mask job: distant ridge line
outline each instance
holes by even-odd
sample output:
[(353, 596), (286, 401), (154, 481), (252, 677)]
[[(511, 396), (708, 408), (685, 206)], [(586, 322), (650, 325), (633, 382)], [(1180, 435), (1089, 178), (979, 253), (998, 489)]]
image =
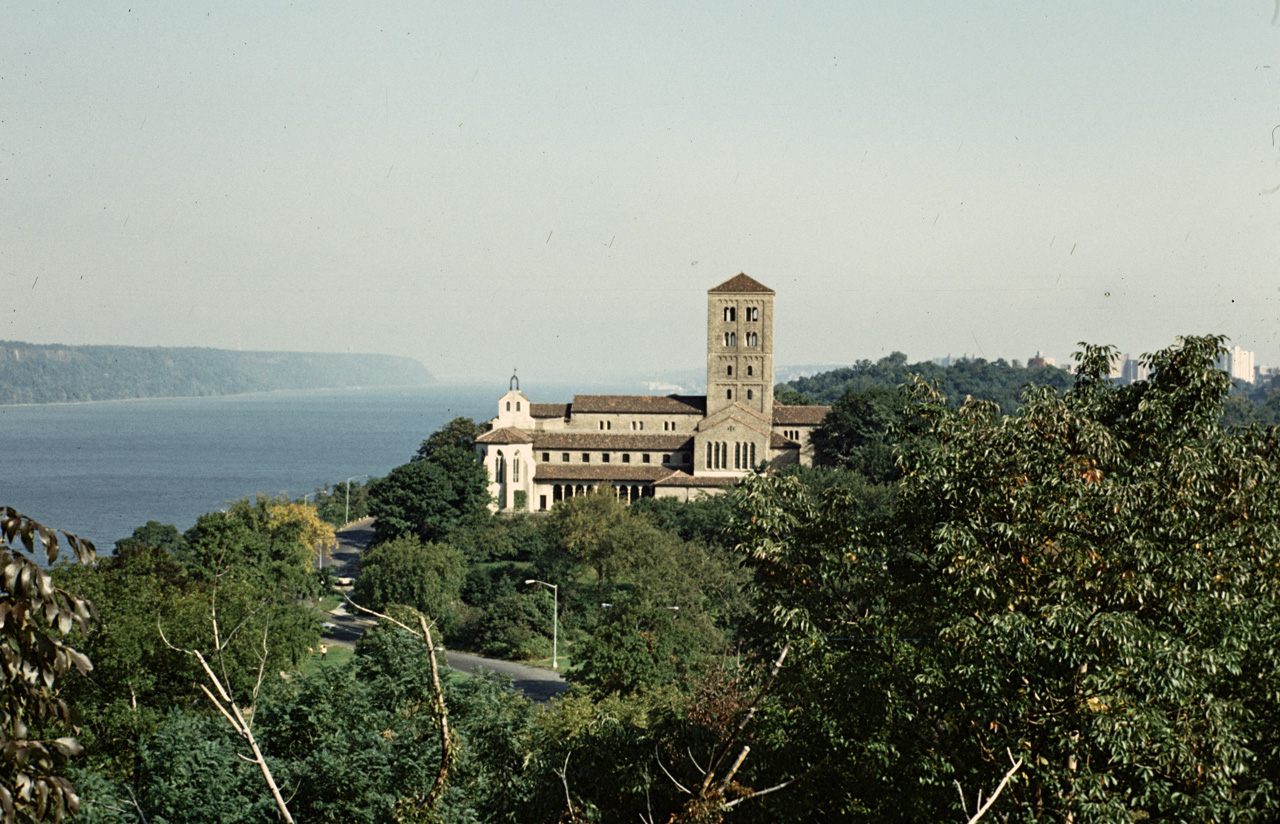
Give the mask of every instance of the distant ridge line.
[(331, 389), (376, 386), (415, 386), (435, 383), (435, 377), (418, 361), (408, 357), (374, 354), (228, 350), (200, 347), (146, 347), (103, 345), (34, 344), (0, 340), (0, 405), (55, 403), (150, 398), (215, 396), (290, 389)]

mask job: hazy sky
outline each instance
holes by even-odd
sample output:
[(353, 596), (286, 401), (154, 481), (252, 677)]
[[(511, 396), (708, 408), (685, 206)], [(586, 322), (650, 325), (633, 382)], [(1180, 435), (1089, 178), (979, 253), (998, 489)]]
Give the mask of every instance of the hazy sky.
[(1280, 35), (1277, 0), (1138, 2), (594, 3), (94, 2), (0, 3), (0, 340), (392, 353), (415, 357), (442, 378), (492, 380), (501, 387), (515, 365), (527, 385), (702, 365), (706, 290), (742, 270), (777, 291), (776, 363), (844, 363), (903, 350), (914, 360), (961, 352), (1023, 360), (1040, 350), (1065, 361), (1080, 340), (1114, 344), (1135, 355), (1168, 345), (1178, 334), (1222, 333), (1257, 353), (1259, 363), (1280, 365)]

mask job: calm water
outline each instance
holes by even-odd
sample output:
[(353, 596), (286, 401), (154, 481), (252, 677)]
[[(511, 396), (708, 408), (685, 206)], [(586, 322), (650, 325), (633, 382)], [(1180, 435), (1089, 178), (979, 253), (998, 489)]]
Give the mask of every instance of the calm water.
[[(7, 505), (46, 524), (71, 531), (93, 541), (103, 553), (149, 519), (172, 524), (185, 531), (199, 515), (221, 508), (229, 501), (259, 493), (298, 496), (357, 475), (379, 476), (407, 461), (428, 434), (458, 415), (485, 421), (496, 413), (496, 403), (507, 384), (492, 386), (439, 385), (426, 387), (282, 392), (229, 397), (168, 399), (37, 406), (0, 406), (0, 505)], [(574, 389), (552, 386), (549, 391), (527, 392), (534, 401), (567, 401)], [(578, 391), (602, 391), (595, 387), (578, 387)]]
[[(108, 554), (116, 541), (151, 519), (187, 530), (199, 515), (222, 508), (229, 501), (263, 492), (297, 497), (356, 475), (380, 476), (409, 459), (426, 436), (457, 415), (483, 421), (496, 414), (498, 397), (507, 389), (505, 380), (497, 385), (438, 385), (423, 387), (279, 392), (227, 397), (166, 399), (35, 406), (0, 406), (0, 502), (46, 524), (77, 533)], [(557, 384), (525, 391), (534, 402), (570, 401), (574, 392), (638, 392), (636, 386), (570, 386)]]

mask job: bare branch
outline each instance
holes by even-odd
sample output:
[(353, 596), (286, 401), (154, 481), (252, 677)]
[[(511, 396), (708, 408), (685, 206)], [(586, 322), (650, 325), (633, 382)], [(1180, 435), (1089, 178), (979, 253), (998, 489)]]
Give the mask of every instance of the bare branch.
[(570, 751), (566, 756), (564, 764), (561, 769), (553, 769), (553, 772), (561, 778), (565, 792), (567, 809), (570, 821), (577, 821), (578, 817), (574, 808), (567, 779), (567, 768), (572, 751)]
[[(1011, 767), (1005, 774), (995, 789), (985, 803), (982, 802), (982, 793), (979, 789), (978, 799), (979, 808), (975, 814), (967, 820), (966, 824), (976, 824), (991, 807), (1013, 776), (1023, 764), (1023, 759), (1014, 759), (1010, 750), (1007, 747), (1007, 752), (1012, 763)], [(967, 815), (967, 808), (964, 804), (963, 790), (961, 791), (962, 807)]]
[(792, 642), (788, 640), (771, 668), (765, 683), (757, 693), (743, 718), (732, 734), (712, 760), (706, 773), (699, 794), (705, 797), (711, 786), (716, 769), (726, 756), (733, 745), (741, 734), (753, 719), (759, 705), (774, 683), (789, 652)]
[(442, 753), (440, 766), (434, 786), (420, 805), (419, 809), (425, 808), (433, 803), (443, 791), (455, 757), (452, 737), (449, 729), (447, 708), (440, 682), (432, 637), (425, 617), (419, 614), (418, 618), (422, 636), (426, 643), (430, 665), (431, 681), (440, 723)]
[(343, 593), (344, 600), (350, 605), (360, 611), (383, 620), (385, 620), (405, 630), (416, 637), (426, 640), (424, 636), (417, 631), (412, 629), (403, 623), (387, 615), (375, 611), (362, 606), (350, 599), (349, 594)]
[(657, 746), (655, 743), (655, 759), (661, 769), (676, 787), (684, 793), (692, 795), (692, 791), (680, 783), (667, 769), (661, 761)]

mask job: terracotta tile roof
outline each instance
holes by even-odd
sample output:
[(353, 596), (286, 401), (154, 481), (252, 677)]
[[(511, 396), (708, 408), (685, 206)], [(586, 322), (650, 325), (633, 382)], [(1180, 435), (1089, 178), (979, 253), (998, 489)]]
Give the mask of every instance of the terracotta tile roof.
[(741, 477), (711, 476), (695, 476), (682, 471), (676, 471), (668, 476), (654, 482), (653, 487), (674, 487), (717, 488), (735, 485)]
[(707, 291), (711, 293), (734, 292), (739, 293), (759, 293), (776, 294), (772, 290), (750, 277), (742, 273)]
[(831, 410), (831, 406), (788, 406), (774, 403), (773, 412), (773, 425), (819, 425)]
[(692, 448), (692, 436), (687, 434), (648, 434), (634, 433), (551, 431), (537, 431), (531, 434), (535, 449), (639, 451), (673, 451)]
[(651, 482), (670, 474), (671, 469), (660, 466), (611, 465), (588, 464), (537, 464), (533, 480), (540, 482), (557, 481), (586, 481), (605, 482), (609, 481), (630, 482)]
[(495, 444), (507, 444), (530, 443), (535, 440), (530, 434), (520, 429), (509, 427), (504, 427), (484, 433), (476, 438), (476, 443)]
[(797, 442), (775, 432), (771, 436), (770, 449), (798, 449), (801, 445)]
[(570, 405), (563, 403), (531, 403), (529, 405), (529, 412), (532, 418), (567, 418), (569, 414)]
[(706, 404), (706, 396), (683, 396), (674, 394), (665, 396), (631, 395), (575, 395), (571, 407), (572, 413), (624, 413), (647, 414), (705, 414)]

